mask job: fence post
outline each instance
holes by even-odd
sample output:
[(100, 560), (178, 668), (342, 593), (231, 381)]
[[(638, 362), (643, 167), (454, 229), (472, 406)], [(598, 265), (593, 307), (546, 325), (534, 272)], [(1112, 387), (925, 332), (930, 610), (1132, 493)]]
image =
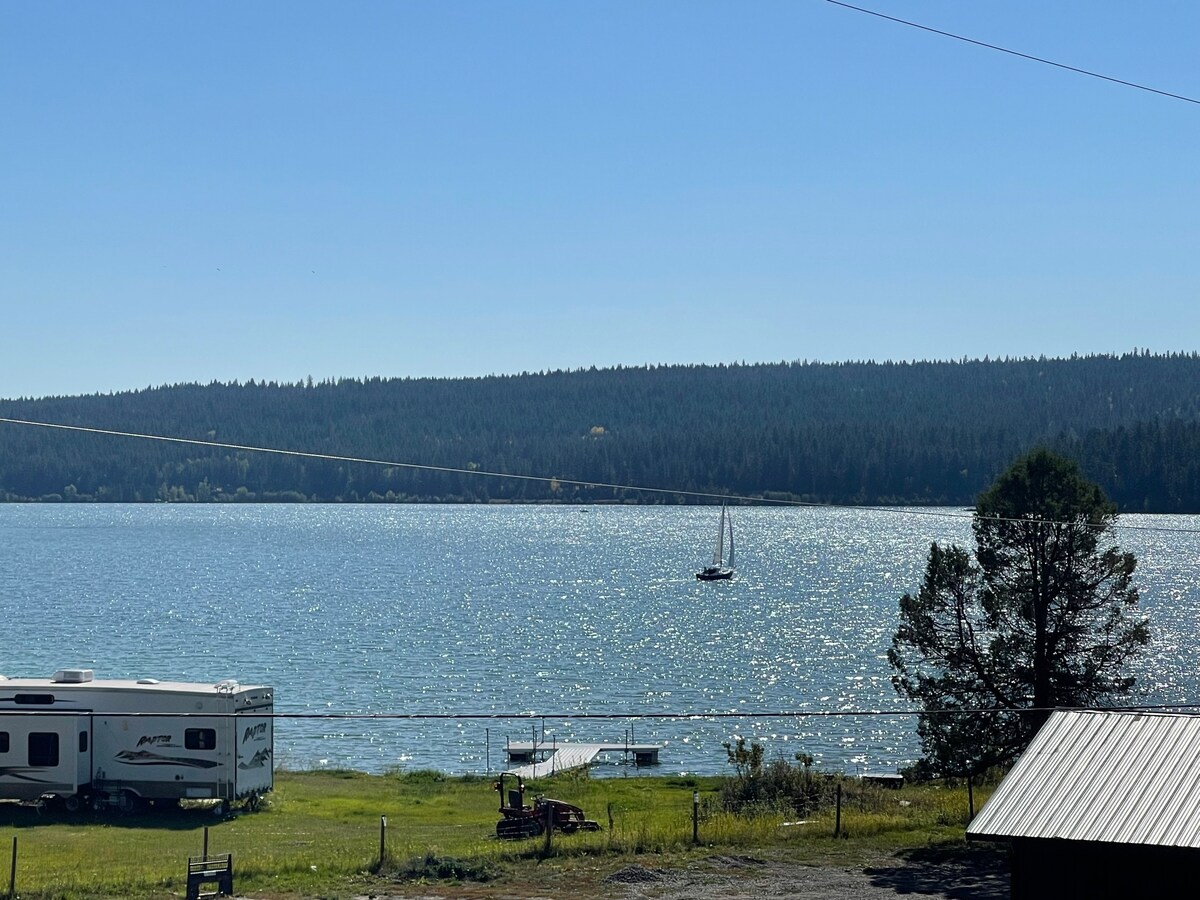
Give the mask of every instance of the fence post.
[(835, 828), (834, 837), (840, 836), (841, 826), (842, 791), (842, 786), (840, 782), (836, 785), (836, 809)]
[(693, 844), (699, 844), (698, 833), (698, 821), (699, 799), (698, 791), (693, 791), (693, 805), (692, 814), (693, 834), (692, 836)]
[(381, 870), (386, 860), (386, 843), (387, 821), (386, 816), (381, 816), (380, 821), (379, 856), (379, 866)]
[(972, 784), (973, 780), (971, 775), (967, 775), (967, 786), (969, 809), (968, 823), (973, 820), (974, 816), (973, 786)]
[(16, 897), (15, 888), (15, 882), (17, 863), (17, 853), (18, 841), (17, 836), (14, 835), (12, 843), (12, 857), (10, 875), (10, 881), (8, 893), (8, 900), (12, 900)]
[(207, 859), (209, 852), (209, 827), (205, 826), (203, 829), (202, 859)]
[(551, 854), (552, 846), (552, 836), (554, 821), (553, 806), (549, 803), (544, 804), (545, 819), (544, 823), (545, 833), (545, 841), (543, 854), (546, 858)]

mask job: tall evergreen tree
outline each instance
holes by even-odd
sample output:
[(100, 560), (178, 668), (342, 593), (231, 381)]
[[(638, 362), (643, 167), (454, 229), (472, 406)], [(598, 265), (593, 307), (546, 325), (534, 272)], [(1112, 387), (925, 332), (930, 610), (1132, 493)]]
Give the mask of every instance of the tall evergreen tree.
[(1041, 448), (1015, 461), (979, 499), (974, 516), (975, 559), (962, 547), (932, 545), (921, 590), (900, 600), (900, 623), (889, 652), (897, 691), (923, 707), (918, 728), (927, 759), (936, 771), (967, 776), (1016, 758), (1053, 707), (1098, 707), (1129, 693), (1134, 684), (1126, 664), (1149, 640), (1148, 626), (1137, 613), (1138, 593), (1132, 581), (1137, 560), (1110, 542), (1117, 512), (1098, 486), (1084, 478), (1074, 462)]

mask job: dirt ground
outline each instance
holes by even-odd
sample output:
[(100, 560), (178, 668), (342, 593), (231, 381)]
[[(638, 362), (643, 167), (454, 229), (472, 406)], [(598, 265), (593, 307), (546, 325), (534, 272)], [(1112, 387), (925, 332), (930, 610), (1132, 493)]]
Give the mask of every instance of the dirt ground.
[(912, 895), (949, 900), (1000, 900), (1009, 896), (1007, 869), (999, 872), (993, 857), (974, 861), (937, 859), (895, 859), (864, 868), (802, 865), (743, 856), (712, 857), (702, 864), (674, 870), (658, 870), (645, 866), (631, 866), (613, 873), (605, 880), (613, 889), (611, 896), (655, 900), (759, 900), (766, 897), (793, 900), (881, 900)]
[(784, 900), (893, 900), (898, 897), (916, 897), (946, 900), (1004, 900), (1010, 896), (1007, 860), (995, 851), (966, 849), (948, 852), (944, 849), (911, 851), (864, 866), (813, 865), (765, 855), (714, 855), (679, 866), (651, 862), (621, 865), (610, 871), (559, 873), (543, 872), (544, 878), (530, 878), (519, 883), (447, 886), (443, 888), (409, 886), (387, 894), (361, 894), (353, 900), (555, 900), (564, 896), (586, 900), (609, 897), (615, 900), (762, 900), (775, 897)]

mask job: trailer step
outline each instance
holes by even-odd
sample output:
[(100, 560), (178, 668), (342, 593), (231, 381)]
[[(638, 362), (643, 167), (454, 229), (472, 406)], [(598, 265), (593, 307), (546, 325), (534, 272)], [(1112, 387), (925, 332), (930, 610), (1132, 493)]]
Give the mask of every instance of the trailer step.
[[(188, 857), (187, 892), (187, 900), (199, 900), (203, 898), (233, 895), (233, 877), (232, 852), (223, 856), (209, 857)], [(203, 886), (214, 884), (218, 887), (215, 891), (202, 891)]]

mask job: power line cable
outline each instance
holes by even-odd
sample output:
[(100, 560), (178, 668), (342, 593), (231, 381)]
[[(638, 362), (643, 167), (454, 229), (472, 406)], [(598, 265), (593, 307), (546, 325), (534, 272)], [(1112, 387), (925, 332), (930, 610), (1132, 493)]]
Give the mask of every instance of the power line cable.
[[(584, 713), (558, 712), (430, 713), (291, 713), (287, 712), (255, 713), (251, 715), (283, 720), (395, 720), (399, 721), (510, 720), (688, 720), (883, 717), (899, 718), (925, 716), (961, 715), (1038, 714), (1059, 711), (1135, 713), (1174, 712), (1200, 709), (1200, 703), (1175, 703), (1098, 707), (1019, 707), (919, 710), (908, 709), (743, 711), (692, 711)], [(247, 713), (119, 712), (108, 715), (125, 718), (198, 717), (242, 717)], [(40, 710), (6, 710), (5, 715), (29, 716), (50, 715), (71, 715), (71, 712)]]
[(1174, 99), (1200, 105), (1199, 99), (1166, 91), (1043, 58), (938, 29), (846, 3), (841, 0), (825, 0), (830, 4), (935, 34), (1050, 66)]
[[(619, 719), (666, 720), (817, 718), (854, 717), (909, 717), (925, 715), (978, 715), (1007, 713), (1028, 714), (1054, 711), (1040, 708), (986, 708), (950, 710), (841, 710), (629, 712), (596, 713), (514, 712), (477, 713), (272, 713), (271, 718), (294, 720), (388, 720), (411, 721), (446, 720), (615, 720)], [(241, 451), (449, 473), (505, 478), (677, 495), (701, 498), (840, 509), (854, 509), (966, 519), (966, 515), (926, 510), (857, 506), (843, 507), (835, 505), (690, 491), (612, 483), (591, 482), (544, 476), (520, 475), (482, 470), (420, 464), (194, 439), (0, 417), (0, 423)], [(1142, 712), (1197, 709), (1200, 704), (1158, 704), (1152, 705), (1104, 708), (1098, 711)], [(1130, 526), (1139, 530), (1200, 533), (1200, 529), (1177, 529), (1149, 526)], [(1000, 521), (1029, 522), (1025, 519), (996, 519)], [(130, 716), (155, 716), (151, 713), (131, 713)]]
[(706, 499), (821, 506), (797, 501), (774, 500), (715, 493), (569, 479), (553, 476), (525, 475), (484, 470), (403, 462), (361, 457), (247, 445), (200, 439), (184, 438), (72, 425), (0, 417), (0, 423), (14, 424), (95, 434), (201, 446), (250, 452), (263, 453), (331, 461), (375, 465), (452, 474), (493, 477), (544, 483), (554, 483), (585, 487), (669, 494)]
[[(524, 475), (486, 470), (433, 465), (231, 443), (204, 439), (186, 438), (84, 426), (0, 417), (0, 423), (92, 434), (267, 454), (454, 474), (489, 477), (625, 491), (649, 493), (752, 504), (876, 512), (902, 515), (973, 521), (976, 515), (929, 509), (859, 505), (846, 505), (756, 496), (695, 491), (660, 487), (570, 479), (553, 476)], [(1120, 524), (1119, 528), (1126, 530), (1190, 534), (1200, 534), (1200, 528), (1180, 528), (1165, 526)], [(1039, 519), (988, 516), (987, 521), (1003, 523), (1077, 526), (1082, 523)]]

